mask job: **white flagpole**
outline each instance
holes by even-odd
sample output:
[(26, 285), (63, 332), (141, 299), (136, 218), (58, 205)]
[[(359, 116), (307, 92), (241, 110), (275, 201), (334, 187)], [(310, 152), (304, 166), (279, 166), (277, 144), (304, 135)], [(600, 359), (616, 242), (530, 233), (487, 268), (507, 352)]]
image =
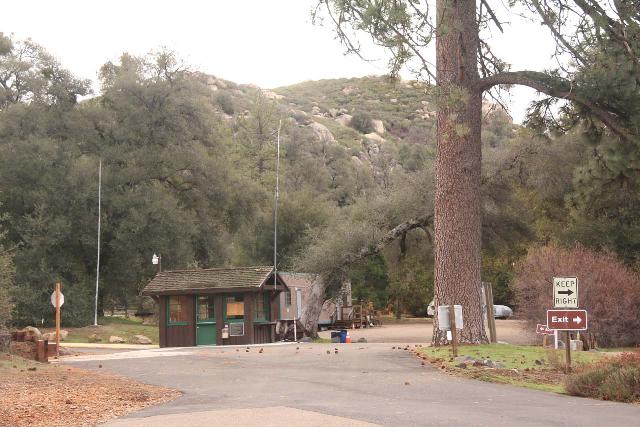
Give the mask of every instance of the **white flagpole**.
[(274, 291), (277, 286), (277, 277), (276, 279), (277, 272), (277, 223), (278, 204), (279, 194), (279, 173), (280, 151), (280, 133), (282, 121), (280, 119), (277, 134), (277, 147), (276, 170), (276, 185), (275, 190), (274, 213), (274, 242), (273, 265), (274, 271)]
[(97, 243), (97, 256), (96, 279), (95, 301), (94, 320), (94, 326), (98, 326), (98, 300), (99, 282), (100, 260), (100, 246), (101, 224), (101, 185), (102, 163), (100, 158), (99, 165), (99, 175), (98, 198), (98, 220)]

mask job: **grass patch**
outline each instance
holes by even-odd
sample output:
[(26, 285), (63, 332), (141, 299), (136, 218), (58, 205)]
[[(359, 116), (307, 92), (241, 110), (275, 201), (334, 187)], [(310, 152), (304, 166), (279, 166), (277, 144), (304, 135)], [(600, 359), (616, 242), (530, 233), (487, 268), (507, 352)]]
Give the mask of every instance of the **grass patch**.
[(79, 328), (62, 328), (68, 331), (68, 335), (65, 342), (76, 343), (88, 343), (88, 337), (95, 333), (103, 339), (99, 343), (109, 343), (109, 336), (118, 336), (124, 338), (128, 343), (134, 335), (143, 335), (149, 337), (155, 345), (159, 343), (159, 330), (158, 326), (142, 324), (142, 320), (136, 318), (112, 317), (108, 316), (99, 319), (97, 328), (93, 325)]
[(23, 358), (19, 356), (7, 353), (0, 353), (0, 375), (13, 372), (18, 372), (30, 370), (42, 370), (50, 368), (51, 365), (41, 363), (31, 360)]
[[(463, 346), (459, 347), (459, 356), (469, 356), (475, 359), (490, 359), (494, 362), (499, 362), (503, 364), (506, 369), (528, 369), (545, 367), (554, 369), (564, 364), (564, 350), (545, 349), (538, 346), (520, 346), (504, 344), (486, 344), (488, 345), (468, 346)], [(451, 366), (455, 365), (455, 361), (448, 361), (452, 358), (451, 347), (428, 347), (422, 349), (422, 352), (431, 358), (438, 358), (445, 359)], [(586, 352), (572, 352), (572, 360), (573, 364), (578, 365), (595, 362), (602, 359), (605, 355), (595, 352)], [(536, 363), (537, 359), (541, 364)]]
[(320, 343), (324, 344), (328, 343), (332, 343), (331, 339), (327, 338), (321, 338), (319, 337), (313, 340), (314, 343)]
[[(564, 372), (564, 350), (547, 349), (537, 346), (521, 346), (502, 344), (491, 344), (489, 345), (467, 346), (459, 346), (459, 359), (453, 358), (451, 347), (427, 347), (418, 349), (418, 355), (423, 357), (442, 369), (454, 374), (484, 381), (520, 386), (535, 389), (560, 393), (566, 393), (564, 384), (567, 376)], [(572, 367), (579, 369), (584, 366), (601, 361), (609, 357), (608, 353), (594, 352), (572, 352)], [(468, 362), (466, 368), (456, 367), (466, 355), (476, 360), (490, 360), (501, 365), (499, 368), (489, 368), (485, 366), (474, 366)]]

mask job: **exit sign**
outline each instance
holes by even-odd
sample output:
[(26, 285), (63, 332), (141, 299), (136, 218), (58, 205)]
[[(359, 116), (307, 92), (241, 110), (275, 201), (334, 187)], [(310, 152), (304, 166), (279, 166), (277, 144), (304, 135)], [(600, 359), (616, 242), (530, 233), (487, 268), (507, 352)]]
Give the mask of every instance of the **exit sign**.
[(550, 330), (565, 330), (570, 331), (587, 330), (588, 320), (586, 310), (547, 310), (547, 325)]
[(578, 308), (578, 279), (575, 277), (553, 277), (553, 300), (554, 308)]

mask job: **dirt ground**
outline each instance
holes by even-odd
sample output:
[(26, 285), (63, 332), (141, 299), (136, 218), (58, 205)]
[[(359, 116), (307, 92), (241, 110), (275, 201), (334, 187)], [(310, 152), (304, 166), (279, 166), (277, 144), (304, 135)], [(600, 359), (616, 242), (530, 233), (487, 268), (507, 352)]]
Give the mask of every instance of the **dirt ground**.
[[(379, 327), (349, 330), (352, 342), (356, 342), (360, 338), (365, 338), (367, 342), (376, 343), (430, 343), (432, 336), (432, 323), (422, 321), (419, 323), (397, 324), (384, 325)], [(532, 331), (527, 330), (525, 322), (517, 320), (496, 320), (496, 329), (498, 341), (506, 342), (510, 344), (521, 345), (536, 344), (540, 338)], [(330, 338), (332, 331), (324, 331), (319, 333), (321, 338)]]
[(22, 359), (16, 356), (0, 355), (0, 417), (0, 426), (30, 427), (45, 426), (93, 426), (113, 418), (153, 405), (177, 398), (182, 394), (172, 389), (139, 383), (130, 379), (62, 365), (42, 364)]

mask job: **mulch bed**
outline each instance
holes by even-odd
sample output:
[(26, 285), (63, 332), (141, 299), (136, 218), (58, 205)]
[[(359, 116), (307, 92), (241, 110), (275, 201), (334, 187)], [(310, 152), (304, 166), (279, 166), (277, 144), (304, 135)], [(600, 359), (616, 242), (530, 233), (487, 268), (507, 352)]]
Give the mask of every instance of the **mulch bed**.
[(0, 426), (93, 426), (106, 421), (149, 406), (173, 400), (181, 395), (179, 391), (171, 389), (139, 383), (126, 378), (60, 365), (54, 366), (43, 364), (41, 368), (33, 367), (22, 369), (18, 367), (0, 372)]

